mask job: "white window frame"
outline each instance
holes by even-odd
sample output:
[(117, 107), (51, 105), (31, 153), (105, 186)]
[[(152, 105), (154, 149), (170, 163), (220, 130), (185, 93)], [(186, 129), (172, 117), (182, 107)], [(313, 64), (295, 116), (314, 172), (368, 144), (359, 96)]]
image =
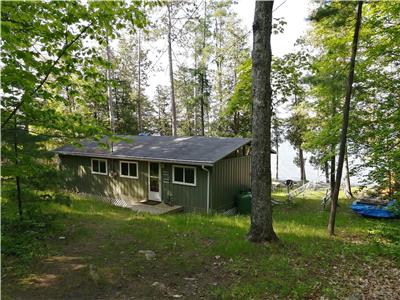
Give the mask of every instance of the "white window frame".
[[(137, 179), (139, 178), (139, 169), (138, 162), (134, 161), (120, 161), (119, 164), (119, 173), (120, 177), (126, 178)], [(122, 175), (122, 163), (127, 163), (128, 165), (128, 173), (130, 173), (130, 169), (129, 164), (135, 164), (136, 166), (136, 172), (137, 176)]]
[[(95, 158), (91, 158), (91, 172), (92, 174), (103, 175), (107, 176), (108, 174), (108, 163), (107, 159)], [(99, 172), (97, 172), (93, 171), (93, 160), (104, 161), (105, 163), (106, 168), (106, 172), (105, 173)], [(100, 167), (99, 165), (99, 169), (100, 171)]]
[[(175, 184), (190, 186), (196, 186), (197, 178), (197, 168), (192, 166), (174, 165), (172, 167), (172, 183)], [(184, 169), (183, 172), (183, 180), (185, 180), (185, 169), (189, 169), (193, 169), (194, 171), (194, 183), (189, 183), (185, 182), (175, 181), (175, 169), (176, 167)]]

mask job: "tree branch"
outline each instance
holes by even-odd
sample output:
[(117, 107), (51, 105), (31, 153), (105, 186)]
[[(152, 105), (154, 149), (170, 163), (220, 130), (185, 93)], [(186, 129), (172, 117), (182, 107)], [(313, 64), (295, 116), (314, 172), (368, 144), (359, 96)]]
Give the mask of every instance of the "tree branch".
[[(91, 23), (84, 27), (78, 35), (63, 47), (57, 58), (52, 64), (49, 68), (46, 74), (39, 84), (28, 96), (32, 96), (36, 94), (42, 87), (46, 82), (48, 78), (57, 64), (61, 58), (66, 52), (77, 40), (81, 38), (84, 33), (92, 26), (92, 21)], [(16, 113), (20, 108), (24, 102), (24, 99), (21, 99), (21, 100), (2, 124), (2, 129)]]

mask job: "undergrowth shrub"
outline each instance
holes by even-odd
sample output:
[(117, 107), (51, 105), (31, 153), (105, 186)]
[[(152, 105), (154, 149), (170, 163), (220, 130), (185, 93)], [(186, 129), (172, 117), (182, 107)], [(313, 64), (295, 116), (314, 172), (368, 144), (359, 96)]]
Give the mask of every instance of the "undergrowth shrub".
[(17, 257), (23, 261), (27, 262), (35, 257), (48, 254), (46, 239), (53, 238), (55, 233), (59, 228), (61, 223), (56, 221), (63, 216), (55, 210), (49, 208), (49, 204), (55, 203), (61, 205), (71, 206), (72, 202), (70, 196), (59, 193), (39, 193), (28, 190), (22, 191), (23, 217), (20, 221), (15, 200), (15, 195), (6, 195), (7, 200), (2, 199), (2, 228), (1, 232), (2, 238), (2, 244), (1, 251), (2, 255)]

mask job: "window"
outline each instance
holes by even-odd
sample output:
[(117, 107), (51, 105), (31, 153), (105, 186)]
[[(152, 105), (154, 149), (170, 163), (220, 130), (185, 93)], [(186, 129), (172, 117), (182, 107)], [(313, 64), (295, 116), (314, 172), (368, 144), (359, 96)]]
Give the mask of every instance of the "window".
[(107, 160), (105, 159), (93, 159), (91, 160), (92, 174), (98, 174), (107, 175)]
[(196, 186), (196, 169), (195, 167), (173, 166), (173, 183), (178, 184), (194, 186)]
[(138, 179), (138, 163), (136, 162), (120, 161), (120, 177), (126, 177)]

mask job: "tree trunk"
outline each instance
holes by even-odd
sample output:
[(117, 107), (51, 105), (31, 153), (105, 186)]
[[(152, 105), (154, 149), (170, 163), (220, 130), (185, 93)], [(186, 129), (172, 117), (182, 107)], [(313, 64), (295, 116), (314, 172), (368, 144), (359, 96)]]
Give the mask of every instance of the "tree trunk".
[(393, 195), (393, 190), (392, 179), (393, 181), (392, 176), (392, 172), (389, 168), (388, 173), (388, 195), (391, 196)]
[(329, 235), (334, 235), (337, 204), (340, 187), (343, 166), (346, 148), (347, 134), (348, 127), (349, 121), (350, 103), (352, 92), (352, 88), (354, 77), (355, 62), (356, 58), (358, 44), (359, 30), (360, 32), (362, 13), (362, 1), (358, 1), (357, 12), (357, 17), (355, 27), (353, 40), (352, 45), (352, 52), (351, 56), (349, 73), (347, 82), (345, 100), (343, 110), (343, 120), (341, 133), (340, 140), (340, 144), (338, 162), (335, 186), (334, 191), (332, 195), (332, 202), (328, 226), (328, 231)]
[(324, 164), (324, 170), (326, 183), (327, 183), (331, 182), (329, 180), (329, 164), (327, 160)]
[(278, 137), (275, 141), (276, 153), (276, 171), (275, 178), (278, 182), (279, 178), (279, 172), (278, 174), (279, 168), (279, 142)]
[(161, 116), (161, 109), (159, 105), (158, 112), (158, 128), (160, 135), (164, 135), (163, 132), (163, 126)]
[(233, 117), (233, 132), (236, 137), (239, 133), (240, 125), (240, 119), (239, 112), (235, 111)]
[[(330, 169), (330, 195), (334, 195), (333, 194), (335, 183), (335, 174), (336, 168), (335, 166), (336, 162), (336, 158), (334, 154), (331, 158)], [(335, 145), (332, 145), (332, 148), (335, 149)], [(331, 150), (334, 151), (336, 150)]]
[(350, 171), (349, 169), (348, 154), (346, 149), (345, 156), (345, 186), (344, 190), (346, 198), (350, 199), (354, 198), (353, 193), (352, 195), (350, 176)]
[(71, 113), (75, 111), (75, 104), (74, 97), (71, 97), (70, 94), (69, 86), (66, 86), (65, 90), (68, 102), (69, 106), (68, 104), (69, 112)]
[[(193, 75), (194, 75), (193, 82), (194, 82), (193, 97), (196, 104), (198, 95), (197, 94), (198, 88), (197, 83), (198, 85), (197, 70), (198, 66), (197, 59), (197, 55), (196, 42), (194, 45), (194, 70), (196, 70)], [(193, 134), (196, 135), (198, 134), (198, 122), (197, 117), (198, 119), (197, 112), (197, 103), (193, 108)], [(196, 38), (196, 33), (195, 36)]]
[(280, 138), (279, 125), (277, 119), (276, 118), (273, 122), (274, 139), (274, 143), (276, 154), (276, 158), (275, 175), (275, 179), (278, 180), (279, 180), (279, 144)]
[[(22, 202), (21, 197), (20, 178), (18, 175), (15, 177), (16, 187), (16, 195), (18, 207), (18, 210), (20, 221), (22, 221), (23, 217)], [(17, 124), (16, 115), (14, 115), (14, 147), (15, 163), (16, 169), (18, 169), (19, 159), (18, 154), (18, 150), (17, 131)]]
[(138, 31), (138, 90), (137, 109), (138, 127), (138, 131), (141, 132), (142, 132), (143, 128), (142, 116), (141, 97), (141, 40), (140, 31)]
[(204, 112), (204, 76), (203, 71), (202, 69), (201, 78), (201, 98), (200, 108), (201, 130), (201, 135), (204, 136), (205, 134), (205, 129)]
[(304, 184), (306, 180), (305, 164), (304, 161), (304, 155), (303, 151), (301, 147), (299, 147), (299, 160), (300, 164), (301, 180), (303, 184)]
[(201, 120), (201, 135), (204, 136), (205, 134), (205, 108), (204, 110), (205, 102), (205, 87), (206, 81), (205, 83), (206, 77), (206, 64), (204, 60), (204, 56), (206, 33), (206, 1), (204, 1), (204, 14), (203, 35), (203, 40), (202, 51), (201, 76), (201, 104), (200, 108)]
[(215, 61), (216, 65), (216, 70), (217, 70), (216, 74), (217, 76), (216, 84), (217, 98), (221, 104), (220, 108), (220, 112), (222, 108), (223, 96), (222, 85), (223, 87), (222, 80), (222, 61), (223, 61), (221, 53), (222, 49), (221, 32), (221, 24), (219, 23), (217, 18), (216, 17), (215, 24), (215, 45), (217, 53)]
[[(109, 115), (110, 129), (113, 134), (115, 132), (114, 127), (114, 122), (113, 107), (113, 103), (111, 81), (112, 80), (111, 67), (109, 66), (106, 73), (107, 77), (107, 85), (108, 101)], [(111, 63), (111, 50), (110, 48), (108, 38), (107, 40), (107, 44), (106, 48), (107, 58), (108, 63)]]
[(252, 159), (251, 172), (252, 202), (251, 225), (248, 235), (248, 239), (253, 242), (277, 241), (278, 239), (273, 229), (271, 195), (271, 96), (272, 92), (271, 87), (271, 61), (272, 57), (271, 48), (272, 11), (273, 5), (273, 1), (257, 1), (255, 7), (255, 13), (253, 27), (253, 46), (252, 57), (253, 61), (252, 74), (253, 103), (252, 136)]
[(177, 135), (177, 125), (176, 106), (175, 98), (174, 79), (173, 69), (172, 52), (172, 36), (171, 38), (172, 33), (171, 12), (171, 10), (170, 3), (167, 4), (168, 14), (168, 44), (169, 66), (169, 70), (171, 89), (171, 100), (172, 122), (172, 135), (175, 136)]
[[(332, 197), (333, 193), (335, 184), (336, 164), (336, 154), (335, 156), (336, 150), (336, 144), (334, 143), (332, 144), (331, 145), (331, 152), (332, 154), (330, 162), (330, 194)], [(336, 114), (336, 99), (332, 98), (331, 105), (332, 103), (332, 119), (334, 119)]]

